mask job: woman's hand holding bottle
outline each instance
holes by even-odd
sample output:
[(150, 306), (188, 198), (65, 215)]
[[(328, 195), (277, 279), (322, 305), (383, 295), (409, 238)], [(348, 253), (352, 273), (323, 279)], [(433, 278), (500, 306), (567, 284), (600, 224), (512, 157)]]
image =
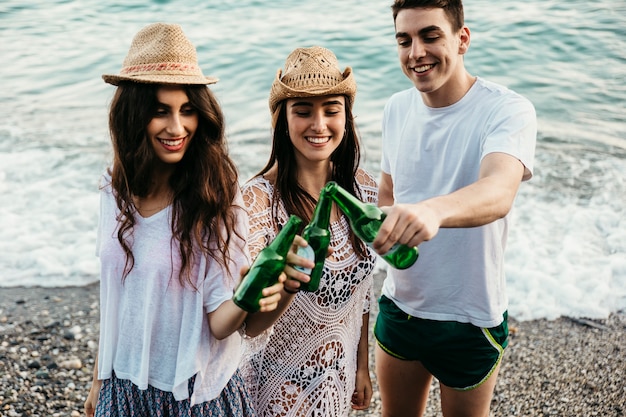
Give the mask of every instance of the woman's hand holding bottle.
[(308, 246), (307, 241), (299, 235), (296, 235), (291, 248), (287, 255), (287, 264), (284, 270), (287, 276), (287, 279), (284, 284), (284, 291), (290, 294), (294, 294), (300, 291), (301, 284), (310, 282), (310, 277), (307, 272), (312, 270), (315, 266), (315, 261), (298, 255), (298, 249), (303, 248)]

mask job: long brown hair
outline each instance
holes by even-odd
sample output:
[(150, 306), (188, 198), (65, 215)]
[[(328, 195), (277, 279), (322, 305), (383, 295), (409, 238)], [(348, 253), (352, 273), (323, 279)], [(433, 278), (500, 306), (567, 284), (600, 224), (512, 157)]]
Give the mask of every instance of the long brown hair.
[[(233, 233), (242, 239), (235, 231), (236, 218), (232, 204), (238, 189), (238, 174), (235, 165), (228, 155), (226, 146), (224, 117), (218, 102), (210, 90), (205, 85), (183, 85), (190, 104), (198, 113), (198, 127), (182, 160), (178, 163), (169, 179), (169, 185), (173, 191), (172, 235), (181, 255), (181, 272), (179, 279), (182, 285), (186, 282), (196, 287), (191, 277), (191, 269), (196, 256), (207, 256), (215, 260), (227, 270), (226, 266), (230, 258), (228, 249)], [(132, 235), (136, 211), (132, 196), (144, 197), (148, 194), (157, 158), (146, 136), (146, 127), (154, 116), (158, 106), (157, 92), (161, 85), (121, 82), (112, 100), (109, 117), (109, 126), (114, 152), (114, 160), (110, 171), (115, 198), (120, 213), (117, 237), (126, 255), (123, 281), (133, 268)]]
[[(274, 220), (275, 226), (279, 227), (277, 219), (278, 202), (282, 200), (288, 214), (294, 214), (303, 219), (304, 226), (310, 221), (317, 199), (301, 187), (297, 180), (298, 169), (293, 144), (289, 138), (285, 99), (279, 105), (275, 126), (273, 131), (272, 148), (268, 162), (262, 170), (255, 175), (259, 176), (265, 174), (275, 165), (277, 166), (277, 175), (274, 186), (273, 205)], [(362, 198), (356, 177), (361, 155), (359, 136), (352, 112), (352, 104), (348, 96), (344, 96), (346, 116), (345, 134), (340, 144), (330, 156), (332, 166), (331, 179), (350, 192), (358, 198)], [(360, 258), (366, 256), (366, 251), (363, 243), (350, 230), (350, 240)]]

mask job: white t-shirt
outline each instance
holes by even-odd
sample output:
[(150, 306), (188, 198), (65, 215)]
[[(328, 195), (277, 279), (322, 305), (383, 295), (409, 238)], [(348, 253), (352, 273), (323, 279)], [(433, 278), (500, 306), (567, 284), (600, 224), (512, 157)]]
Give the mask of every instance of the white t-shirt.
[[(525, 167), (523, 180), (528, 180), (532, 175), (536, 136), (536, 114), (533, 106), (527, 99), (500, 85), (479, 78), (461, 100), (448, 107), (432, 108), (425, 105), (418, 89), (411, 88), (393, 95), (385, 107), (382, 131), (382, 155), (381, 170), (392, 177), (395, 203), (414, 203), (436, 196), (449, 194), (478, 180), (480, 164), (485, 155), (494, 152), (502, 152), (518, 158)], [(432, 240), (419, 244), (420, 256), (413, 266), (405, 270), (389, 268), (382, 292), (391, 299), (405, 312), (413, 316), (432, 320), (468, 322), (481, 327), (493, 327), (499, 324), (508, 306), (503, 261), (509, 224), (509, 215), (501, 219), (480, 227), (468, 228), (442, 228)]]
[[(177, 273), (180, 269), (180, 256), (177, 242), (172, 243), (171, 220), (171, 206), (147, 218), (138, 215), (133, 231), (134, 244), (132, 248), (135, 260), (134, 267), (122, 283), (122, 275), (126, 258), (117, 238), (118, 223), (116, 219), (119, 214), (110, 184), (110, 176), (105, 176), (102, 183), (100, 217), (97, 250), (101, 263), (100, 305), (101, 313), (98, 370), (98, 379), (110, 378), (113, 370), (118, 378), (130, 380), (141, 389), (146, 389), (148, 385), (173, 393), (176, 400), (188, 399), (188, 379), (197, 373), (191, 405), (208, 401), (218, 396), (236, 370), (240, 357), (241, 338), (237, 332), (222, 340), (217, 340), (211, 335), (206, 314), (214, 311), (225, 301), (231, 299), (243, 265), (250, 265), (246, 242), (234, 236), (229, 248), (232, 260), (228, 265), (230, 278), (216, 261), (207, 262), (204, 256), (197, 256), (191, 276), (197, 280), (198, 291), (180, 285)], [(237, 220), (236, 231), (246, 240), (248, 232), (248, 220), (240, 193), (235, 201)]]

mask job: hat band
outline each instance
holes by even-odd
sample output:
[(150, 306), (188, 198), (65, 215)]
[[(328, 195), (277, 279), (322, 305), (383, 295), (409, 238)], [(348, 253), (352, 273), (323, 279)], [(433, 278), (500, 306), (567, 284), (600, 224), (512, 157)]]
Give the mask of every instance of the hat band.
[(128, 75), (139, 74), (152, 73), (183, 72), (192, 72), (196, 74), (201, 74), (199, 67), (193, 64), (175, 63), (166, 63), (141, 64), (125, 67), (120, 71), (120, 74)]

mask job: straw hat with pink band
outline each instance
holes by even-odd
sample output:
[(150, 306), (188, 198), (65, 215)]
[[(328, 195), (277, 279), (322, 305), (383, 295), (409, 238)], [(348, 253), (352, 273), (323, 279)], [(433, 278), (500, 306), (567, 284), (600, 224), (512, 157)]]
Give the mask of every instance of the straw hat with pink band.
[(153, 23), (140, 30), (134, 38), (119, 74), (106, 74), (101, 77), (109, 84), (118, 85), (122, 82), (127, 81), (141, 83), (150, 83), (176, 85), (205, 84), (205, 85), (217, 83), (218, 78), (204, 76), (198, 64), (196, 49), (187, 38), (179, 25), (163, 23)]

